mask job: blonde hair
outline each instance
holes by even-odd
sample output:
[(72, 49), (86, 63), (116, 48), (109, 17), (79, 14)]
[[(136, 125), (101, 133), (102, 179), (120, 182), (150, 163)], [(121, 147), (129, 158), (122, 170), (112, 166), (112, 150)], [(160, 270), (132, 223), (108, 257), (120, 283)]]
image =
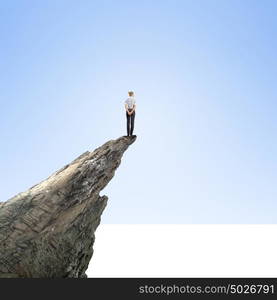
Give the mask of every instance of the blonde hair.
[(134, 92), (132, 91), (128, 91), (128, 95), (131, 97), (132, 96), (134, 96)]

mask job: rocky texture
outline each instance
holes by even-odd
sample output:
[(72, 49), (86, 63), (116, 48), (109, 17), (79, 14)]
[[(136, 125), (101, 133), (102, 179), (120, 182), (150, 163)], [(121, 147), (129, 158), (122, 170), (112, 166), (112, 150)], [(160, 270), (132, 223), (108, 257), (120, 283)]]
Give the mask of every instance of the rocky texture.
[(124, 151), (135, 141), (136, 137), (125, 137), (108, 142), (94, 151), (84, 153), (72, 162), (53, 174), (45, 180), (26, 191), (17, 195), (6, 202), (0, 204), (0, 277), (49, 278), (81, 278), (86, 277), (85, 272), (93, 253), (94, 233), (100, 222), (101, 215), (107, 203), (107, 196), (99, 196), (99, 192), (105, 187), (112, 178), (121, 161)]

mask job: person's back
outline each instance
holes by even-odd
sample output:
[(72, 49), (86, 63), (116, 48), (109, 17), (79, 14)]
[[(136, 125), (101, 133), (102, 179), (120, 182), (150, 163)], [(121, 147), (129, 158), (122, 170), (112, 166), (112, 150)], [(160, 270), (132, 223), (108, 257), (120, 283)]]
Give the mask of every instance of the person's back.
[(125, 106), (127, 121), (127, 136), (133, 135), (134, 125), (135, 116), (136, 102), (134, 97), (134, 93), (133, 91), (129, 91), (128, 93), (129, 97), (125, 100)]
[(126, 106), (127, 104), (128, 109), (133, 109), (133, 107), (135, 104), (135, 100), (134, 96), (130, 96), (132, 97), (128, 97), (125, 102)]

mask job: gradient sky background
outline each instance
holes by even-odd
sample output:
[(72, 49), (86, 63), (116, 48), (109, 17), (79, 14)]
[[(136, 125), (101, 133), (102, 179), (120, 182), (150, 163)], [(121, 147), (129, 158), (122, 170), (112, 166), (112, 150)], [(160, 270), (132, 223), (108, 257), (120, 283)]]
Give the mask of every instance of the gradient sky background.
[(276, 134), (277, 20), (277, 2), (268, 0), (187, 1), (183, 0), (129, 1), (69, 1), (62, 0), (34, 1), (12, 1), (0, 2), (0, 99), (1, 103), (0, 116), (1, 181), (0, 198), (3, 201), (39, 182), (87, 150), (92, 150), (109, 140), (125, 135), (125, 116), (123, 103), (129, 89), (134, 89), (137, 100), (137, 111), (135, 129), (138, 139), (127, 151), (114, 178), (102, 193), (109, 195), (109, 202), (102, 218), (102, 223), (276, 223), (277, 211), (277, 145)]

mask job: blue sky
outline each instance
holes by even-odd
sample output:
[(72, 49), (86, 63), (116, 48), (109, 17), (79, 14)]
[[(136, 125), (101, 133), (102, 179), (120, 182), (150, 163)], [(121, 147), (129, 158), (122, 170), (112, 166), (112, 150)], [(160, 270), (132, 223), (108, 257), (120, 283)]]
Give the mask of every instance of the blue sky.
[(216, 1), (212, 0), (108, 1), (17, 1), (0, 2), (0, 89), (1, 93), (0, 144), (1, 148), (0, 199), (4, 201), (40, 181), (87, 150), (92, 150), (108, 140), (117, 138), (125, 134), (125, 117), (123, 103), (129, 89), (134, 89), (137, 100), (137, 109), (135, 129), (138, 139), (126, 153), (114, 178), (102, 193), (109, 195), (109, 202), (101, 221), (105, 223), (276, 223), (277, 209), (277, 173), (276, 110), (277, 40), (276, 1), (234, 0)]

